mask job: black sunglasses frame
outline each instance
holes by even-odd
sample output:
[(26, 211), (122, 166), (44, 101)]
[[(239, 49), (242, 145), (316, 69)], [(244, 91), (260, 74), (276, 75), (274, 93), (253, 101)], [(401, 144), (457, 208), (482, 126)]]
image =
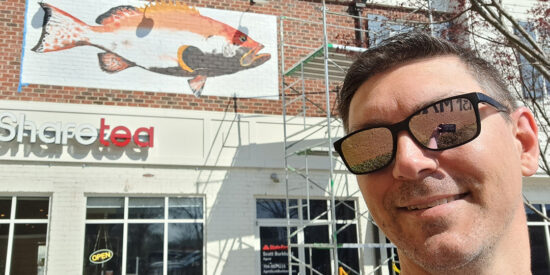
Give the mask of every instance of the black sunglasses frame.
[[(335, 149), (338, 153), (349, 171), (354, 174), (358, 175), (372, 173), (383, 169), (392, 163), (395, 157), (397, 145), (397, 134), (403, 130), (407, 131), (414, 141), (417, 144), (422, 148), (433, 151), (441, 151), (454, 148), (470, 142), (479, 136), (481, 129), (481, 123), (478, 103), (486, 103), (496, 108), (497, 111), (502, 112), (509, 113), (509, 109), (496, 100), (485, 94), (477, 92), (472, 92), (447, 98), (431, 103), (425, 105), (403, 120), (394, 124), (386, 126), (380, 126), (368, 127), (356, 130), (339, 139), (333, 143)], [(417, 140), (417, 139), (411, 131), (409, 125), (411, 119), (430, 106), (443, 102), (452, 100), (460, 98), (469, 100), (473, 107), (476, 118), (477, 129), (475, 134), (469, 139), (452, 146), (444, 148), (437, 148), (435, 149), (427, 147)], [(342, 144), (346, 139), (358, 133), (377, 128), (387, 128), (391, 133), (393, 141), (392, 155), (388, 163), (374, 170), (366, 172), (354, 172), (344, 157), (343, 158)]]

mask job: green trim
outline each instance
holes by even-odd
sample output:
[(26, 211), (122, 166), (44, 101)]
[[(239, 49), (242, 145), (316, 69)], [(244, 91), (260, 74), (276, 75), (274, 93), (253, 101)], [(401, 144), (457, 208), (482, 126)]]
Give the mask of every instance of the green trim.
[[(289, 76), (291, 75), (300, 68), (300, 65), (305, 64), (309, 62), (313, 59), (324, 53), (323, 48), (324, 47), (320, 47), (320, 48), (311, 54), (307, 57), (302, 60), (293, 68), (284, 74), (284, 76)], [(329, 44), (328, 43), (327, 48), (331, 49), (334, 48), (333, 44)]]
[(291, 75), (299, 69), (301, 65), (309, 62), (313, 59), (323, 54), (323, 49), (322, 47), (317, 50), (304, 59), (303, 59), (293, 68), (283, 75), (288, 76), (290, 76)]

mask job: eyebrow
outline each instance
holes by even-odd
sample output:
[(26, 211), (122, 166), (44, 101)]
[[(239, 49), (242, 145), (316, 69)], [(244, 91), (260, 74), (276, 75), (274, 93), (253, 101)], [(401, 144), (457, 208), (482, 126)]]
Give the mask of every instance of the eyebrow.
[(349, 133), (353, 132), (360, 129), (373, 128), (381, 126), (385, 126), (392, 125), (386, 121), (380, 120), (375, 120), (364, 123), (350, 125), (349, 129)]

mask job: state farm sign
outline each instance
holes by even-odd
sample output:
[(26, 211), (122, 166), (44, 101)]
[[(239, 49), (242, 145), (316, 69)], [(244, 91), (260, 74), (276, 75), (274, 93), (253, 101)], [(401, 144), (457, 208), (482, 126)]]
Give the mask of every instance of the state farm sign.
[(81, 124), (77, 124), (72, 122), (66, 123), (58, 122), (46, 122), (38, 125), (33, 121), (26, 119), (25, 114), (19, 114), (18, 117), (9, 112), (2, 112), (0, 115), (0, 142), (8, 142), (16, 139), (18, 143), (23, 143), (23, 137), (28, 136), (30, 143), (35, 143), (37, 138), (44, 143), (49, 144), (67, 144), (69, 139), (73, 139), (78, 143), (84, 145), (91, 145), (99, 139), (100, 145), (107, 146), (113, 144), (120, 147), (124, 147), (132, 141), (139, 147), (153, 147), (154, 141), (154, 127), (140, 127), (133, 132), (128, 128), (124, 126), (117, 126), (113, 127), (105, 122), (105, 118), (101, 118), (99, 122), (99, 128), (93, 125), (85, 123)]

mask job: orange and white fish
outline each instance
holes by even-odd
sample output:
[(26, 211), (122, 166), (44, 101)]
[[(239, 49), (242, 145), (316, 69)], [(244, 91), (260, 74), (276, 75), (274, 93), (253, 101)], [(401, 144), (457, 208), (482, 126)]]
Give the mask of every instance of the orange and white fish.
[(208, 77), (230, 74), (259, 66), (271, 58), (269, 53), (258, 54), (264, 46), (233, 27), (202, 15), (195, 9), (183, 4), (157, 2), (143, 8), (138, 8), (131, 6), (120, 6), (114, 7), (96, 19), (97, 26), (88, 25), (70, 14), (46, 3), (39, 3), (45, 12), (41, 36), (37, 44), (32, 50), (41, 53), (64, 50), (79, 46), (93, 46), (105, 51), (98, 54), (100, 68), (106, 72), (113, 73), (132, 67), (137, 67), (157, 73), (191, 78), (188, 82), (195, 96), (200, 96)]

